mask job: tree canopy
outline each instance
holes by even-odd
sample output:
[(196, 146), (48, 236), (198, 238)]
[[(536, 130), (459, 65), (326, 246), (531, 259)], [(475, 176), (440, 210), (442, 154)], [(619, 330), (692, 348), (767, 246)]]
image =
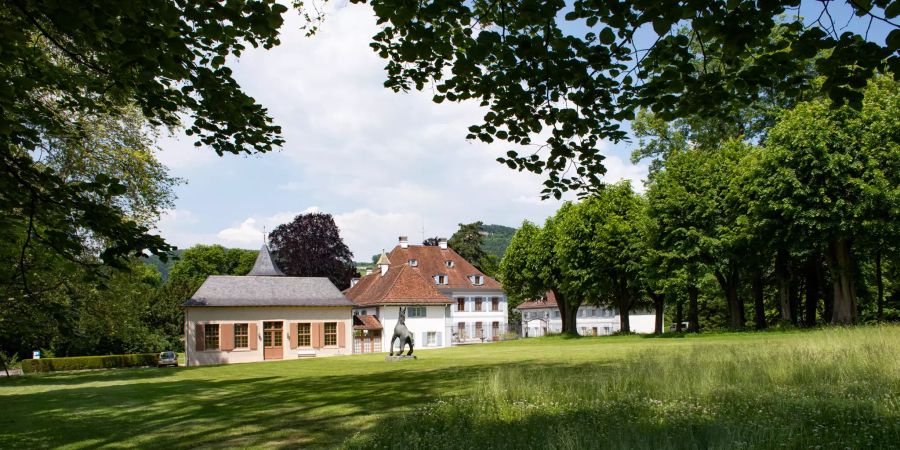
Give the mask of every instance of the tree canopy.
[[(219, 154), (265, 152), (282, 144), (280, 132), (263, 107), (241, 91), (226, 63), (226, 58), (238, 56), (249, 46), (269, 48), (279, 43), (278, 32), (286, 7), (269, 0), (200, 4), (171, 1), (141, 1), (124, 3), (110, 0), (83, 2), (34, 1), (5, 2), (0, 8), (0, 77), (5, 82), (0, 97), (0, 209), (4, 212), (0, 227), (1, 234), (23, 234), (23, 254), (36, 245), (83, 264), (125, 264), (125, 257), (146, 252), (163, 255), (172, 248), (152, 232), (143, 213), (165, 204), (166, 196), (156, 196), (157, 204), (142, 204), (129, 195), (130, 178), (110, 165), (98, 169), (88, 163), (81, 177), (72, 177), (65, 165), (50, 152), (47, 162), (40, 159), (48, 146), (64, 143), (70, 155), (77, 155), (76, 144), (90, 152), (103, 149), (93, 136), (97, 127), (117, 122), (135, 108), (146, 121), (140, 127), (183, 126), (199, 145), (207, 145)], [(115, 150), (92, 154), (115, 159), (126, 152), (117, 145)], [(134, 136), (121, 135), (127, 142)]]
[(271, 248), (279, 268), (288, 276), (327, 277), (341, 290), (348, 288), (353, 277), (357, 276), (356, 266), (353, 260), (353, 255), (340, 236), (340, 232), (331, 215), (323, 213), (298, 214), (290, 223), (279, 225), (269, 235)]
[[(862, 99), (861, 89), (878, 71), (900, 75), (900, 29), (894, 19), (900, 12), (897, 2), (885, 1), (848, 2), (843, 13), (861, 23), (854, 28), (840, 27), (830, 15), (831, 2), (821, 3), (819, 20), (809, 21), (800, 16), (800, 0), (761, 2), (747, 0), (686, 2), (673, 0), (649, 2), (516, 2), (512, 1), (470, 2), (447, 0), (413, 3), (396, 0), (353, 0), (371, 4), (382, 28), (374, 37), (373, 47), (386, 61), (386, 86), (396, 91), (434, 89), (434, 102), (475, 100), (488, 109), (482, 122), (469, 127), (469, 137), (486, 142), (505, 141), (514, 147), (500, 161), (514, 169), (546, 174), (544, 195), (558, 197), (567, 189), (598, 189), (605, 170), (598, 145), (602, 140), (621, 141), (628, 137), (623, 122), (633, 119), (638, 108), (647, 108), (666, 120), (691, 117), (729, 117), (734, 110), (774, 92), (789, 99), (801, 96), (810, 80), (807, 62), (816, 55), (815, 72), (825, 79), (820, 89), (839, 106), (847, 102), (858, 109)], [(872, 21), (890, 28), (885, 41), (868, 38)]]

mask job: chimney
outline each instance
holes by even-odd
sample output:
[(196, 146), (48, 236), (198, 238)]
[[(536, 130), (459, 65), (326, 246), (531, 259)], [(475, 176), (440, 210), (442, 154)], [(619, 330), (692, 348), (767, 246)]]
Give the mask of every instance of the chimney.
[(371, 275), (373, 272), (372, 268), (367, 268), (366, 271), (365, 275)]
[(407, 249), (409, 245), (408, 238), (407, 236), (399, 236), (399, 244), (400, 248), (405, 249)]
[(439, 247), (444, 250), (446, 250), (448, 247), (448, 240), (445, 238), (440, 238), (439, 241)]
[(359, 278), (352, 278), (351, 281), (350, 287), (354, 287), (359, 281)]

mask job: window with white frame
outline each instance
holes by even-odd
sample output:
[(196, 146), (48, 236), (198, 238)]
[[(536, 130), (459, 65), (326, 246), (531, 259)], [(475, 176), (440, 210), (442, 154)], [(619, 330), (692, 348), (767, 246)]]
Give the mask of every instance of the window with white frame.
[(407, 310), (407, 317), (412, 318), (419, 318), (426, 317), (426, 306), (410, 306)]
[(450, 260), (446, 260), (445, 263), (445, 267), (449, 268), (453, 268), (455, 265), (454, 261)]
[(554, 310), (556, 311), (553, 311), (553, 318), (559, 318), (560, 316), (560, 312), (558, 310)]
[(449, 281), (448, 277), (447, 275), (437, 274), (439, 275), (434, 275), (433, 278), (436, 284), (441, 285), (447, 285)]
[(470, 275), (468, 278), (473, 285), (483, 285), (484, 281), (484, 277), (481, 275)]
[(418, 265), (418, 261), (415, 259), (409, 259), (408, 261), (408, 265), (411, 267), (417, 267)]
[(437, 344), (437, 332), (431, 331), (430, 331), (426, 333), (426, 340), (425, 345), (428, 346), (436, 346)]
[(207, 350), (215, 350), (219, 349), (219, 324), (205, 324), (204, 329), (204, 348)]

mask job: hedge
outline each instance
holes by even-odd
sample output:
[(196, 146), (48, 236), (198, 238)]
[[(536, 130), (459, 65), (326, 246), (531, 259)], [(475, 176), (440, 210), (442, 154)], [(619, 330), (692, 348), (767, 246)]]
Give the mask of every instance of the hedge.
[(155, 366), (158, 362), (158, 353), (147, 353), (143, 354), (110, 355), (100, 356), (65, 357), (53, 358), (31, 359), (22, 360), (21, 365), (24, 373), (38, 373), (58, 371), (116, 368), (127, 367)]

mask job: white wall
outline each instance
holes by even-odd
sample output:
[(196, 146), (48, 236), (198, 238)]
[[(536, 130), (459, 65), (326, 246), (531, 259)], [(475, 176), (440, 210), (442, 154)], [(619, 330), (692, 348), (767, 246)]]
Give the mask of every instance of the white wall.
[[(405, 321), (406, 327), (414, 336), (414, 350), (445, 347), (450, 346), (450, 338), (447, 331), (446, 305), (427, 305), (425, 317), (409, 317), (408, 310)], [(394, 329), (398, 322), (400, 306), (380, 306), (380, 320), (383, 326), (382, 345), (382, 351), (389, 352)], [(435, 332), (437, 340), (436, 345), (430, 346), (426, 345), (423, 333)], [(405, 347), (404, 352), (408, 352), (408, 347)]]
[[(581, 307), (576, 318), (576, 328), (578, 333), (582, 335), (592, 335), (595, 327), (597, 328), (597, 335), (608, 335), (620, 331), (620, 316), (611, 310), (597, 307)], [(523, 317), (521, 335), (526, 336), (533, 337), (543, 336), (545, 326), (547, 333), (560, 333), (562, 329), (562, 322), (557, 308), (540, 308), (538, 309), (529, 309), (522, 311)], [(632, 332), (646, 334), (653, 333), (655, 328), (655, 315), (653, 311), (636, 310), (629, 314), (629, 324)], [(582, 310), (588, 311), (595, 310), (594, 315), (584, 314)]]
[[(283, 359), (298, 359), (298, 349), (290, 349), (290, 322), (344, 322), (345, 347), (325, 347), (317, 349), (308, 349), (304, 351), (314, 351), (317, 356), (328, 356), (352, 354), (352, 320), (350, 307), (334, 307), (330, 308), (318, 307), (190, 307), (186, 309), (186, 359), (189, 366), (209, 364), (222, 364), (264, 361), (262, 337), (263, 321), (283, 321)], [(245, 323), (257, 323), (257, 336), (251, 336), (247, 338), (257, 340), (257, 350), (237, 349), (228, 351), (218, 350), (197, 351), (195, 339), (196, 327), (197, 323), (208, 324)]]
[[(448, 291), (444, 292), (453, 302), (450, 308), (450, 333), (457, 333), (459, 321), (465, 323), (467, 338), (460, 342), (481, 342), (481, 339), (475, 336), (476, 323), (481, 322), (485, 341), (493, 340), (492, 323), (499, 322), (499, 336), (507, 331), (508, 321), (508, 302), (504, 291)], [(465, 311), (457, 311), (457, 301), (460, 297), (465, 298)], [(491, 311), (491, 297), (499, 298), (498, 311)], [(475, 297), (482, 297), (482, 311), (475, 311)]]

